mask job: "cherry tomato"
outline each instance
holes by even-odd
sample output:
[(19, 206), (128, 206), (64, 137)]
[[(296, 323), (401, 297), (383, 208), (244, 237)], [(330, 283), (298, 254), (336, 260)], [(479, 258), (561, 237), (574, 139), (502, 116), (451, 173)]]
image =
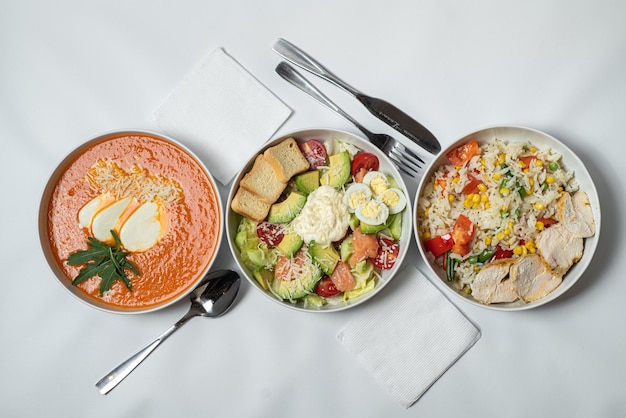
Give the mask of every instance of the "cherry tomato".
[(324, 145), (320, 141), (315, 139), (311, 139), (298, 145), (304, 156), (310, 164), (310, 169), (315, 169), (320, 166), (322, 166), (326, 163), (327, 155), (327, 151)]
[(375, 266), (381, 269), (388, 269), (392, 268), (399, 254), (399, 246), (396, 242), (391, 239), (383, 237), (379, 237), (379, 247), (377, 256), (371, 260)]
[(481, 153), (481, 151), (476, 141), (470, 141), (452, 150), (446, 154), (451, 163), (456, 166), (460, 166), (471, 159), (472, 157)]
[(365, 169), (368, 171), (374, 171), (378, 170), (379, 166), (379, 161), (377, 157), (373, 154), (365, 152), (361, 152), (354, 157), (351, 164), (351, 173), (353, 176), (358, 173), (361, 169)]
[(284, 237), (284, 227), (279, 224), (275, 224), (264, 221), (265, 222), (260, 222), (257, 226), (256, 232), (259, 239), (266, 244), (272, 246), (276, 246), (281, 242)]
[(423, 241), (425, 250), (430, 252), (436, 257), (443, 254), (449, 250), (451, 250), (454, 245), (454, 241), (450, 233), (442, 235)]
[(323, 297), (331, 297), (341, 293), (337, 288), (331, 279), (327, 276), (323, 277), (318, 283), (315, 288), (315, 293)]

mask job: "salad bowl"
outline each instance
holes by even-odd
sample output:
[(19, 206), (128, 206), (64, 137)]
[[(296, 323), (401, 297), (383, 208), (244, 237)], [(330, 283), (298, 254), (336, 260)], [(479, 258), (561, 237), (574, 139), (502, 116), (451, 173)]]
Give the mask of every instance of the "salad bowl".
[[(336, 312), (356, 306), (374, 297), (397, 273), (406, 255), (410, 243), (412, 231), (412, 209), (407, 188), (399, 172), (385, 154), (368, 141), (354, 134), (340, 130), (321, 128), (312, 128), (287, 133), (270, 141), (255, 152), (234, 181), (228, 196), (225, 217), (225, 227), (229, 247), (241, 271), (251, 285), (264, 297), (287, 308), (305, 312)], [(333, 171), (335, 155), (351, 153), (348, 168), (354, 167), (355, 155), (374, 155), (379, 167), (374, 167), (372, 175), (382, 174), (391, 181), (389, 187), (399, 191), (405, 200), (404, 209), (388, 216), (388, 222), (394, 219), (394, 238), (390, 238), (391, 225), (374, 233), (378, 240), (387, 239), (395, 240), (394, 253), (388, 257), (371, 257), (363, 260), (359, 266), (367, 266), (369, 276), (367, 287), (360, 281), (356, 291), (348, 289), (337, 294), (328, 294), (323, 287), (330, 283), (331, 272), (324, 269), (313, 254), (313, 264), (322, 268), (314, 277), (315, 285), (306, 285), (296, 293), (285, 295), (280, 289), (274, 270), (279, 271), (280, 258), (294, 260), (302, 253), (314, 254), (312, 249), (321, 247), (314, 241), (319, 238), (306, 237), (306, 233), (291, 234), (292, 226), (308, 212), (312, 210), (313, 194), (321, 192), (323, 188), (336, 190), (343, 202), (346, 190), (354, 183), (354, 177), (350, 171), (344, 185), (318, 186), (324, 180), (316, 181), (316, 191), (303, 192), (307, 202), (298, 208), (299, 214), (292, 221), (281, 224), (286, 231), (284, 236), (300, 235), (298, 254), (286, 254), (283, 249), (266, 245), (259, 243), (261, 225), (276, 222), (271, 208), (268, 215), (260, 214), (255, 221), (243, 215), (238, 202), (238, 194), (246, 191), (258, 171), (258, 160), (271, 150), (281, 147), (293, 138), (300, 150), (306, 150), (304, 144), (312, 140), (325, 145), (327, 152), (318, 167), (312, 164), (303, 174), (319, 171), (321, 178), (326, 171)], [(330, 239), (326, 247), (334, 247), (338, 258), (342, 246), (353, 233), (354, 228), (360, 229), (358, 222), (353, 225), (357, 213), (350, 213), (351, 224), (337, 237)], [(286, 190), (272, 207), (276, 207), (300, 193), (300, 181), (293, 176), (286, 183)], [(256, 252), (261, 246), (265, 249), (261, 255), (251, 257), (247, 251)], [(341, 250), (341, 260), (337, 263), (347, 265), (348, 259)], [(335, 215), (329, 213), (327, 218), (323, 223), (333, 222)], [(383, 258), (391, 260), (388, 264), (379, 264)], [(243, 232), (245, 228), (252, 229), (248, 236)], [(384, 247), (379, 245), (379, 256)], [(289, 199), (284, 198), (289, 191)], [(303, 156), (308, 157), (307, 153), (303, 151)], [(364, 231), (367, 226), (362, 222)]]
[[(598, 244), (601, 222), (600, 203), (595, 185), (582, 160), (563, 143), (548, 134), (531, 128), (505, 125), (488, 127), (465, 135), (444, 148), (429, 165), (419, 183), (414, 202), (414, 233), (420, 254), (432, 276), (438, 277), (452, 294), (467, 303), (496, 311), (516, 311), (532, 309), (556, 300), (574, 285), (583, 275), (591, 262)], [(591, 220), (590, 232), (569, 242), (578, 242), (583, 253), (571, 256), (566, 269), (556, 264), (544, 234), (555, 225), (566, 227), (558, 208), (564, 196), (578, 193), (586, 195), (585, 209)], [(465, 252), (448, 248), (447, 237), (454, 236), (461, 213), (473, 218), (472, 228), (473, 238), (467, 243), (469, 252), (449, 263), (449, 254)], [(481, 295), (483, 279), (489, 276), (486, 270), (478, 280), (479, 273), (491, 264), (490, 273), (495, 273), (496, 264), (502, 267), (502, 277), (492, 279), (489, 298)], [(521, 281), (521, 259), (531, 254), (539, 273), (529, 275), (527, 282)], [(555, 280), (534, 294), (521, 286), (525, 283), (539, 283), (540, 272)], [(476, 203), (471, 202), (472, 195), (463, 184), (466, 178), (482, 180), (481, 189), (475, 191)], [(462, 163), (456, 160), (472, 142), (482, 152)], [(513, 158), (506, 152), (508, 143), (520, 151), (519, 157)], [(447, 215), (442, 216), (441, 205), (433, 204), (436, 198), (444, 201)], [(554, 191), (551, 207), (544, 203), (550, 190)], [(566, 254), (568, 245), (560, 245), (554, 252)], [(565, 181), (555, 180), (561, 171)], [(520, 185), (529, 180), (530, 190)], [(507, 178), (517, 179), (503, 187)], [(530, 231), (535, 234), (531, 241), (526, 234)], [(502, 296), (506, 285), (507, 297)], [(498, 198), (511, 195), (513, 199)], [(496, 149), (496, 142), (503, 144)], [(449, 233), (441, 232), (446, 227)]]

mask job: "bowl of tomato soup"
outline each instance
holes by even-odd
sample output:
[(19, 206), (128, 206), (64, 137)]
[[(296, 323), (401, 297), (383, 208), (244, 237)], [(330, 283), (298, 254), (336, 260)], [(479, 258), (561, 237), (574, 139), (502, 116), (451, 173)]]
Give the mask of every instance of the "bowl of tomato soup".
[(117, 313), (140, 313), (154, 311), (174, 303), (189, 294), (210, 268), (215, 259), (223, 231), (223, 213), (216, 183), (207, 168), (189, 149), (169, 137), (148, 131), (117, 131), (95, 137), (71, 152), (56, 168), (45, 187), (39, 210), (39, 235), (44, 255), (59, 283), (78, 299), (101, 310)]

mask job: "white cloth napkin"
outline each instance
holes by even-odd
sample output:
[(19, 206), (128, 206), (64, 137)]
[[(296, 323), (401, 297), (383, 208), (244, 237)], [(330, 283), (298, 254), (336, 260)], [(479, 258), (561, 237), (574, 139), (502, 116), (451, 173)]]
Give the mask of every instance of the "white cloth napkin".
[(162, 131), (188, 146), (207, 166), (212, 175), (224, 185), (228, 184), (257, 149), (272, 136), (291, 114), (292, 110), (262, 84), (249, 72), (221, 48), (216, 48), (196, 68), (191, 71), (160, 106), (155, 113), (156, 122)]
[(411, 265), (401, 271), (376, 299), (372, 301), (338, 334), (338, 338), (344, 346), (376, 379), (401, 405), (407, 408), (417, 401), (433, 383), (467, 351), (481, 336), (480, 331), (418, 270)]

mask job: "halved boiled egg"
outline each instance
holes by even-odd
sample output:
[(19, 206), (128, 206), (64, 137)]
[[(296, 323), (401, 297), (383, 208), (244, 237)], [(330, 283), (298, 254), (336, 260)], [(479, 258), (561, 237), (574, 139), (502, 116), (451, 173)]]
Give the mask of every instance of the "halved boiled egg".
[(390, 187), (387, 177), (384, 173), (377, 171), (369, 171), (363, 178), (362, 183), (369, 186), (372, 191), (375, 195), (379, 195)]
[(393, 214), (401, 212), (405, 208), (407, 203), (406, 198), (404, 194), (400, 189), (394, 188), (390, 188), (379, 194), (378, 199), (382, 202), (387, 206), (389, 210), (389, 214)]
[(364, 204), (372, 198), (372, 192), (369, 186), (362, 183), (354, 183), (348, 187), (344, 194), (343, 200), (344, 204), (348, 207), (350, 213), (354, 213), (358, 207)]
[(134, 211), (123, 224), (120, 230), (120, 239), (125, 249), (134, 252), (146, 251), (155, 245), (165, 229), (164, 224), (164, 218), (161, 213), (160, 206), (154, 202), (147, 202)]
[(385, 204), (378, 200), (369, 200), (364, 204), (358, 207), (355, 212), (356, 217), (362, 222), (367, 224), (374, 225), (380, 225), (384, 223), (387, 219), (389, 215), (389, 209)]

